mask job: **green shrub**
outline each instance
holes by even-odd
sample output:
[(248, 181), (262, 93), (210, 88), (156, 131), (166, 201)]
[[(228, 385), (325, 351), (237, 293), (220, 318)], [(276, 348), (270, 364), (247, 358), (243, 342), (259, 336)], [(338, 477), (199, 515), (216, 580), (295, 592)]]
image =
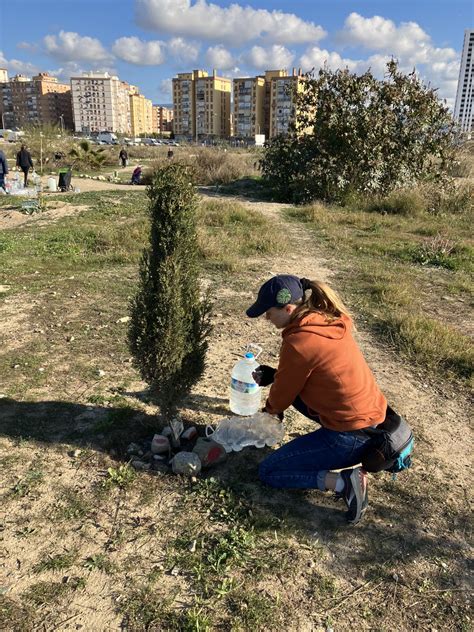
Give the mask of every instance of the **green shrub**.
[(407, 75), (399, 71), (397, 63), (393, 60), (387, 64), (386, 80), (378, 80), (368, 71), (359, 77), (347, 69), (332, 71), (325, 67), (320, 70), (316, 79), (310, 73), (301, 84), (301, 90), (294, 93), (296, 119), (288, 137), (278, 137), (270, 141), (262, 161), (263, 176), (277, 198), (300, 204), (319, 199), (331, 202), (341, 202), (350, 191), (366, 194), (382, 195), (427, 180), (443, 184), (448, 178), (447, 170), (454, 154), (455, 126), (448, 108), (439, 100), (436, 90), (423, 84), (414, 71)]
[(210, 307), (207, 299), (201, 298), (197, 260), (199, 255), (196, 232), (196, 214), (197, 198), (188, 168), (177, 164), (170, 164), (156, 172), (148, 189), (150, 218), (151, 222), (149, 247), (144, 250), (140, 265), (140, 285), (131, 305), (131, 318), (128, 338), (131, 352), (142, 377), (150, 386), (150, 390), (165, 415), (171, 415), (203, 373), (210, 329), (209, 319)]

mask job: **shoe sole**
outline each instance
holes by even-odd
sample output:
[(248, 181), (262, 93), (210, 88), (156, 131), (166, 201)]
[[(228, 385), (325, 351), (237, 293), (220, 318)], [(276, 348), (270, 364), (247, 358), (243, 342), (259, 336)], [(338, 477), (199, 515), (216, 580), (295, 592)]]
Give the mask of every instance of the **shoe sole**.
[(355, 495), (357, 503), (357, 506), (362, 505), (359, 515), (352, 519), (348, 518), (347, 520), (349, 524), (355, 525), (361, 520), (364, 515), (367, 508), (368, 503), (367, 494), (364, 504), (364, 495), (363, 495), (359, 476), (360, 476), (358, 468), (351, 473), (350, 479)]

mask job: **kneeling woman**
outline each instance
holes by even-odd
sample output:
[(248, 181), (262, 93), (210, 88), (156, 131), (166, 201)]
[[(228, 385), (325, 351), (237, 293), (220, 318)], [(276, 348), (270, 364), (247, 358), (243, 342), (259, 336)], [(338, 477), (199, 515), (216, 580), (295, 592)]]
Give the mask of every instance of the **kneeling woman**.
[[(291, 404), (304, 415), (320, 424), (322, 428), (285, 444), (260, 464), (260, 479), (271, 486), (279, 488), (314, 488), (334, 491), (347, 502), (347, 521), (355, 525), (362, 517), (368, 504), (367, 473), (360, 467), (355, 467), (360, 461), (370, 438), (362, 429), (376, 426), (385, 420), (387, 409), (387, 402), (352, 335), (352, 323), (349, 313), (337, 294), (324, 283), (303, 279), (290, 275), (280, 275), (270, 279), (260, 288), (256, 302), (245, 312), (252, 318), (264, 315), (277, 328), (282, 330), (283, 339), (277, 370), (264, 365), (259, 367), (253, 377), (262, 386), (271, 385), (265, 409), (268, 413), (280, 416)], [(339, 474), (331, 470), (342, 470)]]

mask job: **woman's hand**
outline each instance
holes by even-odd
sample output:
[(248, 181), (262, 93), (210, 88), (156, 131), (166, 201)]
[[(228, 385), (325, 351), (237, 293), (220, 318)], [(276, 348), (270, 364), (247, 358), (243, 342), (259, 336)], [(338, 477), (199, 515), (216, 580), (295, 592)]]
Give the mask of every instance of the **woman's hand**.
[(284, 414), (283, 412), (277, 413), (268, 413), (267, 409), (266, 411), (266, 406), (264, 406), (261, 412), (265, 413), (270, 414), (275, 417), (276, 417), (282, 422), (284, 418)]
[(259, 386), (264, 387), (270, 385), (274, 380), (274, 376), (276, 372), (276, 369), (267, 365), (259, 365), (256, 370), (252, 373), (252, 377)]

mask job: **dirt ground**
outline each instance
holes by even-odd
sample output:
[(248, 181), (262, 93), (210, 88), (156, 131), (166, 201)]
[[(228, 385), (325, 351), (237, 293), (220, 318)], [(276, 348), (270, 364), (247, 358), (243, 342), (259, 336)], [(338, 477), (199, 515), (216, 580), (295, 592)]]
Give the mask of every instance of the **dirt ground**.
[[(340, 614), (343, 602), (333, 605), (334, 630), (389, 630), (397, 591), (407, 590), (407, 606), (424, 598), (409, 588), (447, 558), (457, 559), (457, 591), (467, 590), (466, 562), (470, 551), (464, 527), (448, 533), (442, 515), (446, 511), (467, 515), (472, 476), (473, 437), (468, 400), (453, 385), (434, 383), (382, 345), (364, 327), (363, 318), (358, 318), (358, 339), (364, 353), (391, 405), (408, 419), (416, 432), (418, 456), (408, 476), (410, 494), (404, 491), (404, 478), (393, 484), (376, 479), (371, 485), (372, 503), (362, 527), (348, 533), (341, 520), (342, 510), (316, 492), (308, 495), (266, 491), (247, 473), (263, 455), (252, 449), (230, 457), (228, 465), (217, 472), (222, 481), (239, 471), (253, 502), (280, 517), (297, 517), (306, 537), (324, 550), (320, 563), (327, 573), (339, 577), (344, 596), (358, 590), (365, 600), (377, 602), (379, 580), (365, 574), (364, 565), (377, 543), (387, 548), (387, 572), (396, 577), (392, 603), (378, 603), (388, 614), (366, 622), (359, 615), (356, 595), (354, 610)], [(108, 549), (112, 558), (130, 566), (124, 582), (160, 562), (164, 543), (159, 521), (172, 521), (181, 501), (175, 490), (164, 484), (154, 505), (146, 506), (138, 500), (123, 515), (121, 506), (100, 510), (72, 532), (66, 520), (59, 530), (46, 516), (59, 488), (73, 485), (86, 493), (97, 470), (103, 471), (114, 461), (101, 451), (87, 452), (87, 459), (70, 457), (71, 444), (62, 443), (60, 431), (57, 445), (39, 443), (35, 447), (5, 435), (0, 438), (3, 454), (19, 453), (20, 463), (13, 464), (5, 479), (10, 482), (21, 476), (21, 468), (36, 461), (46, 463), (50, 482), (39, 498), (25, 496), (20, 506), (30, 521), (42, 515), (28, 539), (18, 539), (18, 530), (27, 529), (29, 524), (19, 516), (3, 515), (4, 530), (1, 544), (3, 583), (15, 598), (31, 584), (31, 569), (38, 561), (38, 551), (60, 536), (61, 549), (71, 550), (87, 541), (91, 551), (102, 551), (121, 520), (126, 542)], [(242, 200), (243, 204), (266, 215), (283, 228), (292, 246), (288, 254), (249, 259), (238, 283), (223, 280), (213, 318), (214, 326), (206, 373), (194, 391), (183, 414), (189, 422), (214, 423), (227, 414), (228, 380), (232, 366), (245, 343), (254, 341), (264, 347), (262, 362), (275, 365), (278, 356), (279, 334), (262, 319), (250, 322), (243, 317), (243, 309), (253, 300), (260, 283), (273, 274), (288, 273), (331, 282), (336, 272), (319, 253), (313, 236), (299, 224), (286, 222), (281, 213), (284, 205)], [(58, 624), (46, 611), (42, 630), (124, 630), (116, 605), (117, 587), (111, 577), (94, 568), (89, 572), (86, 588), (71, 599)], [(314, 559), (311, 547), (298, 563), (306, 565), (288, 584), (280, 578), (266, 579), (259, 589), (271, 596), (283, 592), (294, 605), (294, 613), (280, 625), (295, 632), (325, 629), (306, 603), (305, 588)], [(20, 294), (2, 306), (1, 332), (6, 345), (14, 345), (32, 333), (34, 303)], [(70, 405), (58, 420), (83, 428), (100, 420), (104, 409), (88, 401), (87, 391)], [(134, 375), (125, 358), (110, 358), (110, 368), (101, 383), (104, 392), (113, 388), (124, 372)], [(81, 205), (63, 204), (41, 216), (27, 217), (26, 222), (53, 221), (82, 210)], [(315, 427), (295, 412), (287, 416), (287, 440)], [(0, 421), (22, 414), (39, 417), (41, 405), (29, 409), (18, 403), (0, 412)], [(73, 183), (83, 191), (136, 188), (88, 180)], [(0, 228), (15, 228), (22, 223), (14, 211), (0, 211)], [(47, 385), (35, 391), (35, 399), (46, 404), (58, 398), (56, 390)], [(423, 487), (436, 483), (446, 506), (424, 497)], [(183, 590), (183, 579), (165, 574), (160, 589), (164, 592), (171, 586)], [(135, 518), (150, 536), (135, 540), (130, 524)], [(432, 546), (437, 553), (424, 557), (413, 552), (409, 541), (416, 542), (420, 552)], [(415, 629), (436, 631), (436, 618), (424, 626), (423, 619)], [(399, 619), (397, 629), (410, 630), (416, 627)], [(68, 388), (77, 396), (80, 384), (69, 383)], [(139, 392), (144, 385), (137, 379), (131, 391)], [(170, 525), (167, 538), (182, 527)], [(144, 415), (154, 413), (154, 409), (143, 406)], [(134, 559), (141, 559), (139, 568), (134, 568)], [(295, 533), (294, 548), (299, 547), (298, 537)], [(51, 569), (45, 578), (56, 577)]]
[[(18, 227), (18, 226), (31, 223), (54, 221), (66, 216), (72, 215), (86, 208), (79, 204), (66, 203), (61, 200), (63, 194), (60, 192), (49, 192), (47, 188), (47, 183), (49, 176), (43, 176), (42, 181), (44, 196), (47, 206), (47, 210), (42, 213), (38, 213), (30, 215), (24, 213), (19, 210), (13, 205), (9, 207), (0, 207), (0, 230)], [(73, 178), (72, 186), (80, 192), (111, 191), (109, 190), (136, 191), (138, 186), (133, 185), (113, 183), (83, 178)], [(119, 171), (122, 173), (131, 173), (132, 169), (129, 167)], [(21, 198), (15, 196), (15, 200)], [(113, 175), (112, 171), (109, 175)]]

